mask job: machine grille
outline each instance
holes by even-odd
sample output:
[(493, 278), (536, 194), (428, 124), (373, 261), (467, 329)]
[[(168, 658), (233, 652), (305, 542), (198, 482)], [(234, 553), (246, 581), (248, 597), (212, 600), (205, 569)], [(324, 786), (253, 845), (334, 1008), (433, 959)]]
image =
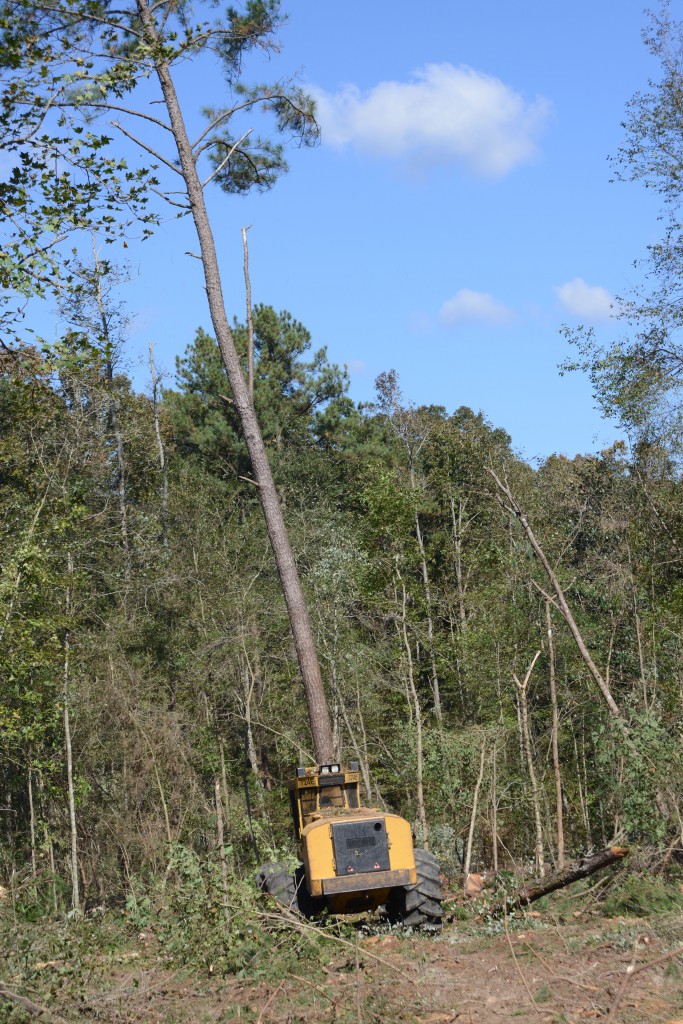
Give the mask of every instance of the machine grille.
[(390, 870), (388, 843), (385, 821), (381, 819), (368, 819), (358, 822), (348, 822), (336, 823), (331, 826), (337, 877), (364, 872), (385, 871)]

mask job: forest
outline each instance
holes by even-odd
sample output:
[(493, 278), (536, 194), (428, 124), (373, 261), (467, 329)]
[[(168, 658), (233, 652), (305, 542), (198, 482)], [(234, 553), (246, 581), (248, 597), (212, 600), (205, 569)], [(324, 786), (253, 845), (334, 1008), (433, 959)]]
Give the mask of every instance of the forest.
[[(553, 458), (534, 471), (514, 454), (509, 437), (470, 409), (410, 408), (391, 372), (379, 380), (377, 406), (359, 410), (347, 399), (345, 373), (309, 348), (309, 332), (289, 314), (258, 305), (254, 310), (255, 402), (308, 598), (330, 701), (337, 754), (360, 763), (366, 800), (399, 808), (453, 873), (463, 869), (475, 787), (481, 775), (471, 860), (477, 867), (541, 865), (618, 839), (665, 846), (681, 833), (681, 696), (680, 576), (675, 546), (682, 527), (678, 477), (661, 450), (643, 445), (632, 459), (620, 443), (596, 457)], [(128, 380), (97, 356), (65, 348), (50, 360), (29, 348), (5, 357), (3, 371), (3, 707), (4, 873), (50, 870), (58, 903), (72, 902), (71, 837), (77, 851), (79, 897), (88, 906), (118, 899), (165, 872), (171, 851), (211, 860), (218, 857), (217, 805), (229, 871), (247, 875), (255, 864), (244, 796), (248, 789), (259, 850), (287, 848), (289, 826), (284, 783), (298, 763), (312, 763), (308, 721), (284, 604), (215, 341), (201, 329), (178, 366), (178, 388), (135, 395)], [(561, 612), (543, 565), (489, 470), (506, 482), (554, 571), (612, 703), (605, 701)], [(235, 339), (246, 350), (246, 330), (237, 324)], [(75, 794), (70, 820), (68, 785)]]
[[(28, 336), (10, 301), (0, 349), (0, 891), (14, 925), (121, 915), (138, 933), (174, 920), (173, 956), (236, 973), (269, 939), (254, 921), (259, 899), (252, 881), (258, 862), (294, 857), (286, 782), (298, 766), (316, 763), (297, 658), (240, 416), (211, 317), (201, 310), (172, 380), (158, 374), (151, 344), (146, 388), (135, 387), (126, 371), (127, 317), (122, 269), (92, 240), (119, 229), (116, 210), (142, 202), (147, 179), (106, 162), (100, 136), (74, 142), (69, 109), (95, 101), (67, 99), (50, 142), (44, 142), (40, 95), (103, 33), (109, 64), (83, 73), (113, 103), (132, 90), (132, 53), (144, 34), (141, 15), (127, 40), (101, 4), (2, 4), (4, 149), (17, 154), (30, 133), (36, 142), (0, 189), (9, 233), (1, 256), (4, 289), (48, 302), (55, 274), (64, 333), (56, 345)], [(648, 254), (651, 290), (624, 305), (619, 343), (600, 350), (589, 330), (573, 332), (567, 370), (590, 374), (598, 403), (620, 422), (620, 439), (598, 454), (552, 456), (533, 467), (515, 450), (514, 439), (477, 409), (412, 404), (409, 385), (389, 366), (377, 379), (374, 403), (353, 402), (346, 368), (333, 364), (305, 326), (306, 312), (255, 303), (251, 324), (234, 317), (228, 327), (255, 410), (307, 602), (330, 709), (336, 756), (360, 765), (364, 801), (407, 817), (418, 845), (433, 850), (455, 892), (470, 871), (537, 877), (608, 845), (628, 846), (642, 870), (640, 900), (647, 903), (653, 863), (675, 870), (683, 850), (683, 507), (680, 468), (680, 227), (678, 222), (681, 98), (677, 26), (663, 16), (648, 42), (663, 66), (661, 86), (632, 100), (618, 173), (660, 190), (666, 210), (666, 235)], [(237, 69), (251, 33), (269, 37), (277, 4), (251, 1), (234, 20), (224, 59)], [(264, 142), (236, 159), (226, 192), (256, 187), (282, 170), (279, 150)], [(273, 91), (261, 97), (289, 130), (312, 130), (301, 96), (273, 100)], [(68, 161), (96, 183), (88, 193), (75, 173), (46, 176), (42, 155), (58, 140)], [(60, 262), (42, 239), (59, 231), (86, 239)], [(20, 28), (7, 12), (19, 6), (28, 14)], [(188, 23), (184, 47), (203, 45)], [(223, 156), (211, 172), (228, 177)], [(135, 214), (154, 229), (144, 204)]]

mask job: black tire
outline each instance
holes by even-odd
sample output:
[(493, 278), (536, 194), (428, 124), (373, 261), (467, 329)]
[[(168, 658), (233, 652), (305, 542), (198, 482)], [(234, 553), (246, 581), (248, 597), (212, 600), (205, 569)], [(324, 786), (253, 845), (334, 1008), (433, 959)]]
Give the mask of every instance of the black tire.
[(256, 877), (257, 886), (261, 891), (270, 895), (279, 903), (288, 910), (303, 917), (309, 918), (321, 914), (325, 907), (325, 901), (321, 898), (311, 897), (306, 888), (303, 865), (299, 865), (293, 873), (285, 864), (277, 862), (268, 862), (259, 868)]
[(297, 901), (297, 887), (293, 873), (284, 864), (277, 862), (268, 862), (260, 866), (256, 876), (256, 882), (259, 889), (263, 892), (272, 896), (275, 900), (286, 908), (294, 911), (298, 910)]
[(396, 888), (391, 891), (386, 906), (387, 915), (392, 923), (399, 923), (406, 927), (420, 928), (426, 931), (440, 931), (442, 926), (442, 890), (439, 865), (434, 855), (425, 850), (418, 849), (414, 851), (417, 875), (417, 884)]

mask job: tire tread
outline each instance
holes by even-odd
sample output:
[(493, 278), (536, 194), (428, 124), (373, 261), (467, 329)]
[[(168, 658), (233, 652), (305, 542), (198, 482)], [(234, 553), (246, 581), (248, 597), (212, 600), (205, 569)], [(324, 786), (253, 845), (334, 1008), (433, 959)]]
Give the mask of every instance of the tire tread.
[(418, 849), (414, 851), (417, 876), (416, 884), (393, 889), (387, 902), (387, 913), (391, 921), (399, 922), (408, 927), (422, 927), (426, 929), (440, 930), (443, 911), (441, 903), (442, 893), (439, 864), (435, 856), (428, 851)]

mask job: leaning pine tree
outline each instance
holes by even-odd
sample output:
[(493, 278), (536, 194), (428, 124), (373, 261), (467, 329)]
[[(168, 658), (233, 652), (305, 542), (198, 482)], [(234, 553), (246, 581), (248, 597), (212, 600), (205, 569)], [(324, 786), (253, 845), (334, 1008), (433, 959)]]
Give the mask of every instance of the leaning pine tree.
[[(306, 604), (259, 426), (228, 321), (213, 234), (205, 200), (206, 187), (216, 184), (231, 194), (269, 188), (286, 168), (282, 146), (255, 135), (249, 120), (259, 110), (271, 114), (277, 131), (311, 145), (318, 133), (311, 99), (289, 81), (248, 87), (240, 80), (244, 61), (252, 52), (277, 50), (275, 33), (281, 21), (278, 0), (248, 0), (239, 11), (230, 5), (221, 19), (214, 4), (142, 0), (114, 5), (104, 0), (8, 0), (0, 4), (1, 146), (11, 157), (15, 168), (0, 188), (6, 232), (0, 255), (0, 281), (12, 297), (3, 317), (6, 334), (14, 328), (25, 298), (67, 288), (74, 282), (70, 270), (75, 233), (84, 232), (112, 241), (138, 221), (148, 233), (157, 219), (149, 200), (156, 194), (182, 216), (191, 216), (197, 236), (211, 318), (245, 439), (284, 595), (307, 700), (316, 760), (321, 763), (334, 757), (331, 725)], [(208, 112), (208, 121), (192, 137), (173, 75), (178, 63), (219, 61), (226, 82), (227, 105)], [(157, 96), (149, 97), (149, 82), (157, 83)], [(123, 149), (131, 154), (133, 165), (118, 155)]]

